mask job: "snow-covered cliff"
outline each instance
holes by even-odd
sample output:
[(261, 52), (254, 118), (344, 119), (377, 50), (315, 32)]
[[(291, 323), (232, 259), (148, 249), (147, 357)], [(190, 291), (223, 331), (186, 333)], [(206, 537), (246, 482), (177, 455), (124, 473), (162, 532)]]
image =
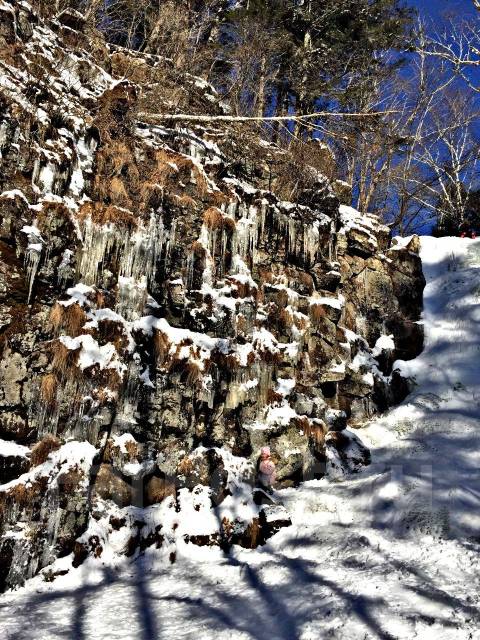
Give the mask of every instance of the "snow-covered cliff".
[[(288, 522), (288, 515), (254, 503), (251, 488), (259, 448), (266, 443), (272, 448), (280, 486), (293, 486), (300, 481), (368, 463), (369, 453), (353, 433), (345, 430), (405, 396), (408, 384), (392, 367), (395, 360), (413, 358), (422, 349), (422, 328), (417, 324), (424, 282), (415, 237), (408, 244), (391, 246), (389, 230), (376, 219), (340, 204), (329, 182), (319, 173), (294, 203), (275, 196), (274, 160), (281, 152), (267, 142), (258, 145), (273, 163), (268, 177), (264, 157), (245, 167), (241, 139), (226, 126), (151, 125), (143, 114), (169, 112), (173, 107), (162, 94), (169, 61), (107, 47), (98, 32), (91, 32), (79, 14), (69, 11), (46, 23), (24, 2), (2, 1), (0, 103), (0, 516), (1, 520), (0, 581), (4, 588), (18, 584), (63, 554), (77, 567), (89, 554), (101, 559), (105, 549), (133, 556), (154, 545), (174, 562), (177, 544), (256, 545)], [(194, 108), (221, 114), (223, 108), (213, 88), (198, 78), (185, 76)]]

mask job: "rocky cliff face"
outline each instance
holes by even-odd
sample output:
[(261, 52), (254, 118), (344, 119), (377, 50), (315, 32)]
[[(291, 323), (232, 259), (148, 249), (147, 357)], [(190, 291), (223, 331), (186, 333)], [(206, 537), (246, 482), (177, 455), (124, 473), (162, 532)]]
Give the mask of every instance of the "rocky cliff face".
[[(415, 357), (423, 345), (418, 323), (424, 281), (414, 239), (406, 246), (391, 246), (389, 231), (373, 216), (364, 216), (339, 202), (326, 178), (312, 171), (309, 185), (293, 203), (275, 196), (275, 163), (243, 159), (248, 149), (226, 128), (146, 125), (148, 112), (173, 110), (164, 97), (169, 62), (107, 47), (98, 33), (89, 30), (75, 11), (44, 22), (25, 3), (3, 0), (0, 5), (0, 405), (0, 583), (3, 588), (18, 584), (62, 556), (64, 572), (90, 558), (105, 563), (117, 554), (133, 555), (153, 547), (173, 561), (179, 544), (257, 545), (288, 520), (288, 514), (253, 502), (251, 486), (260, 445), (271, 445), (280, 487), (368, 463), (368, 453), (350, 428), (405, 396), (407, 385), (391, 368), (394, 360)], [(212, 88), (198, 78), (184, 76), (195, 108), (218, 114), (223, 108)], [(273, 162), (280, 152), (271, 144), (258, 145)]]

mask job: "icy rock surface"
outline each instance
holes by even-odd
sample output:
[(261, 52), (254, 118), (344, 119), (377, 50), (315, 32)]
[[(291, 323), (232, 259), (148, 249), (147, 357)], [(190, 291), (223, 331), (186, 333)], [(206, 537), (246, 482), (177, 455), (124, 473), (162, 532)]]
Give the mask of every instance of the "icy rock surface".
[[(117, 550), (125, 544), (125, 529), (113, 530), (104, 544), (107, 517), (136, 518), (139, 512), (106, 512), (90, 531), (104, 546), (100, 558), (88, 558), (83, 565), (73, 569), (71, 557), (62, 558), (18, 591), (4, 594), (0, 611), (0, 625), (6, 638), (34, 637), (52, 639), (62, 637), (107, 638), (160, 637), (249, 640), (266, 637), (287, 640), (312, 640), (318, 638), (408, 640), (414, 639), (475, 640), (479, 637), (480, 612), (479, 567), (480, 435), (478, 421), (480, 391), (479, 336), (480, 241), (450, 238), (422, 238), (422, 255), (427, 281), (423, 319), (427, 347), (419, 358), (394, 365), (416, 379), (415, 391), (389, 413), (368, 423), (359, 433), (370, 449), (373, 463), (355, 475), (329, 476), (276, 492), (275, 498), (284, 504), (292, 523), (255, 550), (233, 547), (229, 554), (209, 545), (194, 548), (184, 541), (173, 546), (170, 530), (159, 550), (154, 545), (133, 561), (121, 560)], [(156, 541), (154, 512), (142, 516), (147, 530)], [(268, 521), (284, 517), (276, 506), (266, 508)], [(178, 528), (189, 526), (190, 510), (178, 515)], [(127, 435), (115, 442), (123, 451), (132, 440)], [(203, 496), (193, 494), (193, 502), (203, 506)], [(174, 564), (167, 558), (173, 547), (176, 552)], [(196, 533), (208, 532), (209, 520)], [(27, 626), (34, 615), (35, 631)], [(459, 342), (469, 347), (458, 349)]]
[[(0, 581), (2, 588), (16, 586), (62, 555), (75, 564), (102, 559), (108, 551), (133, 558), (151, 548), (171, 560), (178, 544), (254, 547), (265, 541), (269, 527), (251, 496), (259, 447), (270, 445), (280, 487), (293, 487), (302, 481), (360, 469), (369, 462), (368, 450), (352, 429), (407, 395), (409, 385), (392, 363), (415, 357), (422, 349), (422, 327), (418, 324), (424, 281), (415, 239), (391, 249), (389, 231), (374, 217), (340, 205), (326, 178), (319, 177), (314, 191), (302, 195), (297, 202), (285, 202), (270, 190), (260, 162), (255, 177), (231, 160), (242, 153), (225, 128), (167, 128), (137, 120), (137, 113), (148, 108), (144, 90), (156, 86), (155, 107), (162, 112), (162, 73), (169, 74), (168, 61), (109, 47), (74, 11), (49, 20), (40, 18), (27, 3), (2, 0), (0, 120), (0, 440), (6, 442), (0, 491)], [(62, 471), (60, 484), (52, 481), (51, 468), (58, 451), (69, 444), (92, 447), (95, 452)], [(184, 82), (197, 92), (194, 103), (221, 112), (210, 86), (187, 75)]]

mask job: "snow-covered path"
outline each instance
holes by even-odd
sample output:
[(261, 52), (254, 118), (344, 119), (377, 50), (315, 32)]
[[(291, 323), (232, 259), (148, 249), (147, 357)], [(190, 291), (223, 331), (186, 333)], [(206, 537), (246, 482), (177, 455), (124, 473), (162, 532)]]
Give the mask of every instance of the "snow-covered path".
[(400, 366), (417, 379), (417, 388), (402, 405), (357, 433), (372, 448), (372, 464), (359, 474), (342, 481), (309, 481), (300, 488), (282, 491), (280, 495), (292, 515), (293, 526), (281, 531), (267, 545), (254, 551), (236, 550), (227, 558), (218, 550), (187, 546), (174, 564), (156, 562), (148, 555), (117, 570), (90, 563), (49, 584), (33, 579), (26, 588), (0, 598), (0, 637), (14, 640), (116, 638), (165, 639), (224, 639), (315, 640), (320, 638), (363, 639), (480, 639), (480, 419), (480, 241), (423, 238), (422, 255), (427, 282), (424, 318), (426, 333), (426, 349), (418, 359)]

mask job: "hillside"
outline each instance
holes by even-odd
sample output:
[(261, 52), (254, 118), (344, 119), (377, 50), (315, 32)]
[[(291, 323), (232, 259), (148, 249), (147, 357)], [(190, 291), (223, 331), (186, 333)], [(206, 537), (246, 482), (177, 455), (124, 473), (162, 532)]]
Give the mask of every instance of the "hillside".
[[(91, 559), (73, 571), (67, 558), (56, 563), (56, 570), (69, 572), (49, 584), (38, 576), (23, 590), (3, 596), (0, 621), (7, 638), (109, 637), (244, 638), (270, 637), (309, 640), (314, 638), (477, 639), (479, 623), (479, 536), (478, 503), (480, 496), (478, 469), (480, 448), (477, 415), (480, 382), (478, 352), (478, 295), (480, 283), (480, 242), (450, 238), (435, 239), (423, 237), (421, 255), (427, 282), (424, 295), (425, 351), (413, 361), (396, 363), (417, 381), (414, 390), (401, 405), (356, 432), (371, 451), (372, 464), (355, 475), (341, 476), (332, 459), (328, 465), (335, 474), (276, 493), (291, 514), (292, 524), (256, 550), (232, 549), (228, 555), (215, 548), (182, 547), (176, 564), (165, 566), (154, 549), (115, 568), (100, 559)], [(28, 620), (35, 619), (36, 635), (28, 629)]]
[[(172, 565), (184, 547), (217, 546), (226, 551), (234, 545), (254, 548), (291, 522), (289, 510), (253, 493), (260, 447), (270, 446), (279, 488), (296, 487), (300, 482), (368, 465), (371, 455), (351, 429), (408, 394), (408, 382), (392, 367), (394, 360), (414, 357), (422, 350), (422, 329), (418, 323), (424, 282), (415, 237), (408, 244), (391, 246), (390, 232), (375, 215), (363, 215), (338, 201), (341, 189), (313, 166), (296, 167), (296, 201), (284, 199), (293, 164), (282, 149), (228, 123), (206, 126), (157, 121), (172, 107), (172, 61), (108, 44), (75, 10), (66, 10), (53, 19), (41, 18), (27, 3), (1, 2), (2, 26), (0, 229), (1, 272), (0, 451), (0, 581), (3, 589), (20, 585), (40, 571), (53, 580), (51, 565), (58, 557), (75, 569), (93, 557), (101, 564), (140, 557), (149, 548)], [(197, 113), (225, 113), (226, 108), (210, 84), (185, 72), (179, 81), (190, 88), (177, 108)], [(318, 145), (325, 162), (334, 161), (328, 149)]]

